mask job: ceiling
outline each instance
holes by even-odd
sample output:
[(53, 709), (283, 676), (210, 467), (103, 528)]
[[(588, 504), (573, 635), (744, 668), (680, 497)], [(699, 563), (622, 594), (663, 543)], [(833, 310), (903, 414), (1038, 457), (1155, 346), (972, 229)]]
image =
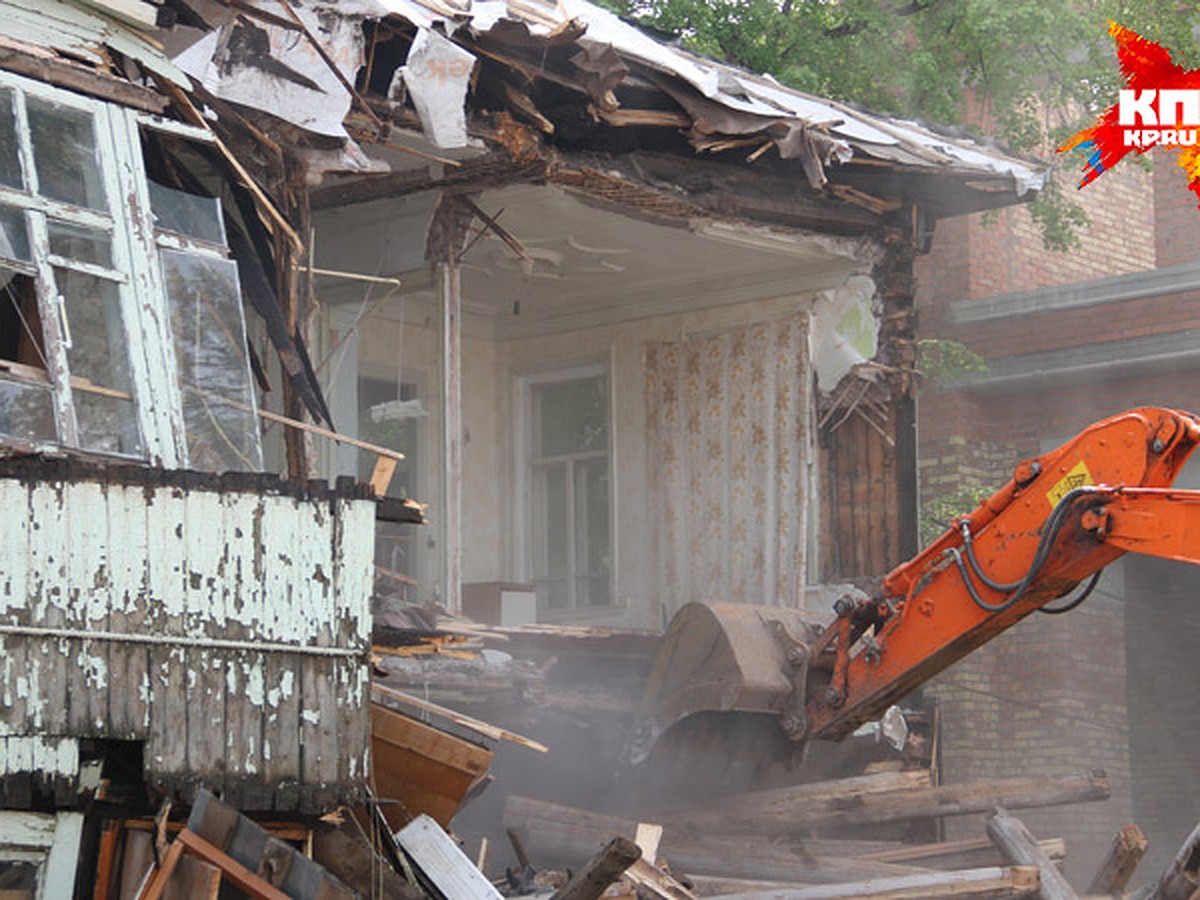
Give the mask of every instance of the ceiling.
[[(525, 248), (527, 260), (490, 231), (483, 231), (470, 245), (462, 264), (462, 292), (467, 332), (502, 340), (572, 330), (687, 310), (745, 302), (835, 287), (864, 265), (852, 257), (853, 244), (836, 245), (827, 238), (707, 221), (693, 223), (691, 229), (664, 226), (590, 205), (557, 187), (520, 185), (487, 192), (476, 202)], [(434, 202), (432, 194), (323, 211), (316, 219), (317, 266), (378, 276), (398, 276), (405, 282), (407, 298), (434, 300), (424, 257), (425, 233)], [(362, 289), (326, 282), (321, 293), (326, 300), (361, 299)]]

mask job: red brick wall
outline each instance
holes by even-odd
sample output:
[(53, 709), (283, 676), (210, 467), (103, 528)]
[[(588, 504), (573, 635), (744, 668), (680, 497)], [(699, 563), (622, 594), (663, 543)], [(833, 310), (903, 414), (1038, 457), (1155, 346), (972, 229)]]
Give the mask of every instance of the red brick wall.
[(1158, 266), (1170, 266), (1200, 259), (1200, 211), (1196, 208), (1200, 199), (1187, 188), (1187, 180), (1181, 168), (1175, 164), (1173, 156), (1160, 156), (1153, 172), (1153, 183), (1156, 225), (1156, 252)]
[[(1167, 856), (1200, 815), (1200, 787), (1193, 798), (1194, 748), (1200, 735), (1200, 705), (1189, 699), (1182, 715), (1163, 703), (1162, 669), (1193, 653), (1194, 629), (1165, 634), (1153, 613), (1156, 589), (1147, 577), (1125, 579), (1117, 569), (1083, 608), (1061, 618), (1036, 615), (950, 669), (933, 686), (943, 706), (944, 781), (955, 784), (978, 778), (1105, 769), (1114, 783), (1114, 798), (1104, 803), (1019, 813), (1037, 836), (1068, 838), (1068, 874), (1081, 889), (1118, 828), (1136, 817)], [(1200, 293), (1141, 299), (1077, 310), (1016, 317), (963, 326), (950, 326), (944, 313), (951, 302), (1116, 275), (1200, 259), (1200, 213), (1172, 159), (1160, 160), (1153, 174), (1127, 165), (1106, 175), (1077, 195), (1093, 219), (1078, 254), (1044, 252), (1025, 208), (1003, 211), (992, 226), (975, 216), (938, 223), (932, 252), (917, 265), (920, 338), (956, 340), (988, 359), (1200, 327)], [(1138, 405), (1164, 405), (1200, 411), (1200, 370), (1066, 388), (1047, 380), (1005, 395), (977, 395), (924, 382), (919, 398), (918, 431), (922, 500), (967, 486), (1001, 486), (1019, 460), (1043, 451), (1094, 421)], [(981, 817), (963, 817), (947, 822), (950, 837), (981, 837)], [(1196, 662), (1173, 683), (1192, 685), (1200, 667)], [(1200, 623), (1200, 603), (1191, 614)]]

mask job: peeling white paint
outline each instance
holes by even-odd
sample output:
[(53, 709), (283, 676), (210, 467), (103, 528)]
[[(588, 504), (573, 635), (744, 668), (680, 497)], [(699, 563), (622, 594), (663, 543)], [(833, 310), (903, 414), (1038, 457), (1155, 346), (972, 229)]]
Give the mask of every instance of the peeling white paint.
[[(240, 777), (290, 779), (306, 785), (297, 736), (301, 727), (320, 729), (317, 740), (304, 748), (363, 778), (367, 770), (358, 764), (367, 736), (324, 735), (320, 710), (298, 704), (302, 681), (316, 671), (341, 708), (364, 711), (375, 504), (357, 500), (303, 500), (275, 494), (149, 484), (60, 483), (0, 478), (0, 501), (21, 512), (27, 527), (0, 549), (0, 565), (22, 574), (12, 578), (0, 568), (0, 654), (1, 740), (11, 734), (49, 739), (79, 734), (146, 740), (146, 767), (153, 775), (196, 777), (209, 765)], [(182, 717), (189, 725), (182, 735), (177, 728)]]
[(0, 738), (0, 776), (22, 773), (35, 773), (45, 778), (59, 777), (73, 779), (79, 774), (79, 754), (78, 741), (73, 738), (53, 738), (23, 735)]

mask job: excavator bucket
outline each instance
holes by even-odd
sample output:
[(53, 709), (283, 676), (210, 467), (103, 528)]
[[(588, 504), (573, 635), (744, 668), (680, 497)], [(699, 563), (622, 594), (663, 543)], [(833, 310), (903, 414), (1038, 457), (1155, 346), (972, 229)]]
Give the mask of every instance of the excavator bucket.
[(804, 650), (817, 631), (811, 614), (791, 609), (728, 603), (692, 603), (683, 607), (672, 619), (656, 657), (645, 692), (629, 750), (629, 761), (636, 765), (644, 761), (655, 744), (675, 724), (698, 713), (717, 712), (755, 713), (783, 717), (804, 709), (804, 680), (807, 657)]

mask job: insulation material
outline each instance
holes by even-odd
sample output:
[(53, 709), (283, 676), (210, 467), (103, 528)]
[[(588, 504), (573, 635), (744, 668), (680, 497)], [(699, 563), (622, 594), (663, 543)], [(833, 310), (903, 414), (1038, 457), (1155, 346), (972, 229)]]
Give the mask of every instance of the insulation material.
[(821, 292), (813, 309), (809, 345), (819, 389), (828, 394), (854, 366), (874, 358), (878, 348), (879, 324), (875, 308), (876, 287), (872, 279), (864, 275), (851, 276), (838, 290)]
[(407, 64), (402, 70), (404, 82), (420, 118), (426, 137), (439, 148), (454, 148), (468, 146), (465, 107), (467, 90), (475, 59), (473, 55), (435, 32), (423, 29), (418, 31), (409, 54)]

